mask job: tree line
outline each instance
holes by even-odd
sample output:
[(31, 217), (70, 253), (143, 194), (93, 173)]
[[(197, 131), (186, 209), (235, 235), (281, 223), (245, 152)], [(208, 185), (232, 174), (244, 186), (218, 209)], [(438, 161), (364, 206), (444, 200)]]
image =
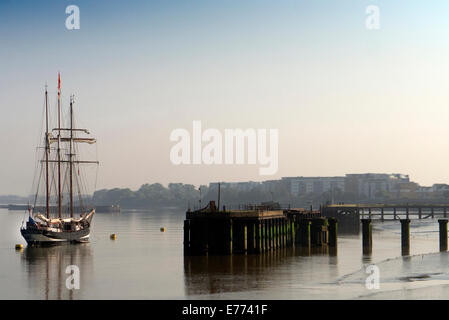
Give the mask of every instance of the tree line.
[[(201, 191), (193, 185), (189, 184), (175, 183), (171, 183), (166, 187), (159, 183), (145, 184), (135, 191), (128, 188), (123, 188), (105, 189), (96, 191), (93, 196), (93, 202), (97, 205), (119, 205), (123, 208), (140, 208), (165, 207), (188, 208), (195, 209), (206, 206), (211, 200), (218, 201), (218, 187), (201, 186)], [(258, 204), (271, 201), (279, 203), (284, 206), (300, 207), (307, 208), (311, 205), (317, 207), (322, 204), (338, 201), (341, 202), (351, 202), (356, 200), (354, 195), (348, 194), (338, 190), (317, 194), (311, 194), (296, 196), (290, 194), (288, 188), (280, 186), (274, 190), (267, 190), (262, 185), (246, 190), (240, 190), (236, 188), (227, 186), (221, 187), (220, 198), (220, 204), (225, 205), (229, 208), (235, 208), (240, 205), (253, 204)]]

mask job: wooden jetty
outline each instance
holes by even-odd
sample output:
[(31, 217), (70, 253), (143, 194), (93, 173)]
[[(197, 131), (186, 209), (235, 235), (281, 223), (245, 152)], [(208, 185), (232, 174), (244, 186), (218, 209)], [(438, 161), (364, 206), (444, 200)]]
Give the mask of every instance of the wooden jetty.
[(247, 206), (237, 210), (226, 210), (225, 205), (221, 211), (215, 204), (213, 200), (204, 208), (193, 211), (187, 211), (184, 223), (184, 255), (233, 254), (262, 253), (278, 249), (297, 246), (305, 247), (330, 245), (337, 246), (337, 221), (333, 219), (327, 219), (321, 216), (320, 211), (297, 209), (276, 209), (265, 206)]
[(412, 219), (443, 218), (447, 218), (449, 214), (449, 204), (410, 204), (407, 203), (403, 204), (335, 204), (323, 206), (321, 209), (322, 216), (329, 218), (336, 218), (339, 222), (339, 227), (341, 232), (349, 231), (358, 234), (360, 231), (360, 224), (363, 219), (377, 220), (384, 221), (391, 220)]
[(449, 204), (410, 204), (333, 204), (322, 207), (323, 215), (329, 217), (346, 218), (355, 218), (359, 223), (359, 219), (372, 219), (376, 218), (382, 220), (398, 220), (404, 217), (407, 219), (414, 217), (420, 219), (433, 218), (438, 216), (446, 218), (448, 216), (449, 208)]

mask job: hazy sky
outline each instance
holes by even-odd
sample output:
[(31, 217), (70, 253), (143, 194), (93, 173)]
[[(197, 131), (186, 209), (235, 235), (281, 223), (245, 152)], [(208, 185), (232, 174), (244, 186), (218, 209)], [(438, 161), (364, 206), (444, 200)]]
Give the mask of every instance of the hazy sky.
[[(58, 70), (61, 74), (65, 107), (70, 93), (76, 94), (76, 109), (82, 124), (90, 128), (97, 138), (100, 166), (98, 188), (127, 187), (134, 189), (145, 183), (162, 182), (205, 183), (218, 180), (235, 181), (275, 179), (284, 176), (322, 176), (369, 172), (398, 172), (410, 174), (412, 179), (424, 185), (449, 182), (449, 1), (315, 1), (270, 1), (258, 0), (236, 1), (11, 1), (1, 0), (0, 5), (0, 194), (29, 194), (35, 166), (34, 157), (42, 115), (44, 86), (47, 81), (54, 106)], [(174, 166), (169, 160), (171, 130), (185, 128), (192, 132), (192, 120), (201, 120), (203, 128), (274, 128), (279, 129), (279, 170), (275, 176), (259, 176), (258, 165)], [(67, 30), (65, 8), (72, 4), (80, 6), (81, 30)], [(369, 30), (365, 27), (366, 7), (374, 4), (380, 7), (380, 30)]]

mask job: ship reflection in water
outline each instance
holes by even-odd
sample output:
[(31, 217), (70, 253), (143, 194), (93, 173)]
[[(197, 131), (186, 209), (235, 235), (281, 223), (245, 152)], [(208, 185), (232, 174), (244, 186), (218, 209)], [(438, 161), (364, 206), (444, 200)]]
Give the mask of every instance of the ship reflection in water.
[(80, 271), (80, 288), (83, 288), (83, 284), (88, 283), (90, 275), (92, 274), (92, 254), (90, 245), (87, 243), (73, 245), (65, 244), (42, 247), (26, 247), (23, 251), (21, 262), (27, 276), (29, 290), (38, 291), (33, 293), (38, 299), (53, 300), (63, 300), (82, 299), (82, 290), (74, 289), (67, 289), (66, 282), (70, 283), (71, 271), (66, 268), (72, 266), (78, 267)]

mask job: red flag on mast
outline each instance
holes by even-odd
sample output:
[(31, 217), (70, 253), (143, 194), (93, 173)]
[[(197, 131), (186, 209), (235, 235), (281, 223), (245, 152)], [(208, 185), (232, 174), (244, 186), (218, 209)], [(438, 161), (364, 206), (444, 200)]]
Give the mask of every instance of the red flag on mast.
[(59, 72), (58, 74), (58, 96), (60, 96), (61, 83), (60, 74)]

